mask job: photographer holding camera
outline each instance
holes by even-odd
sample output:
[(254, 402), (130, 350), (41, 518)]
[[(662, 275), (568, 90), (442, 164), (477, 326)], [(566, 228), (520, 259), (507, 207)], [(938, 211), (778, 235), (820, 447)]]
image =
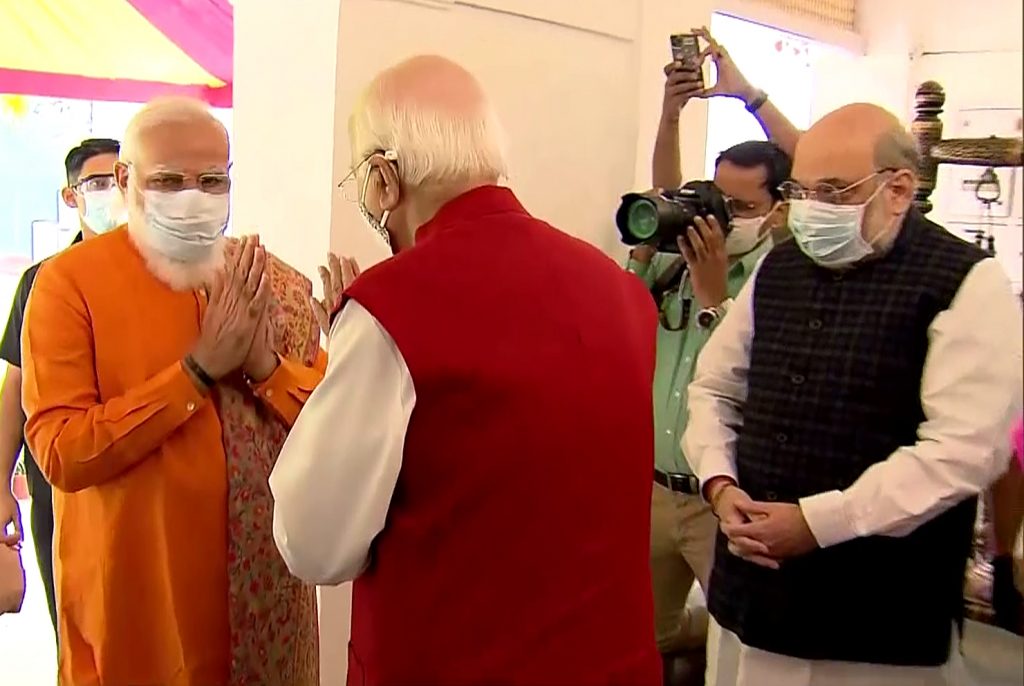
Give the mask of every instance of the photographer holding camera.
[[(680, 190), (626, 197), (618, 223), (626, 242), (634, 244), (627, 267), (646, 282), (658, 306), (660, 320), (654, 389), (656, 458), (652, 504), (651, 561), (655, 602), (657, 644), (666, 661), (666, 683), (671, 683), (674, 654), (701, 648), (706, 640), (707, 614), (687, 609), (687, 598), (695, 578), (706, 591), (711, 567), (717, 520), (700, 494), (698, 483), (679, 445), (687, 422), (687, 392), (698, 354), (761, 257), (771, 248), (771, 232), (785, 228), (785, 211), (777, 187), (790, 177), (791, 154), (800, 132), (768, 101), (766, 93), (753, 89), (729, 57), (704, 29), (693, 31), (708, 44), (695, 63), (674, 62), (665, 67), (666, 78), (663, 111), (653, 158), (653, 185), (658, 189), (680, 188), (679, 112), (690, 99), (720, 96), (741, 98), (774, 142), (747, 141), (723, 151), (716, 162), (714, 182), (698, 181), (685, 184)], [(705, 89), (699, 66), (709, 56), (717, 66), (718, 80), (712, 87)]]

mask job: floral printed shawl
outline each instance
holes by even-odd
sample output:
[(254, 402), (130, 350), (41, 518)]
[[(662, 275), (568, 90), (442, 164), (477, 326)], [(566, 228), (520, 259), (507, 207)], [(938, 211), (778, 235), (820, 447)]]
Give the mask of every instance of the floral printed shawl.
[[(316, 589), (292, 576), (274, 544), (272, 529), (273, 501), (267, 481), (287, 436), (288, 427), (239, 380), (218, 385), (216, 399), (223, 430), (223, 444), (227, 461), (228, 485), (228, 568), (231, 641), (230, 686), (316, 686), (320, 683)], [(268, 254), (267, 268), (273, 290), (272, 313), (277, 353), (312, 366), (319, 348), (320, 330), (309, 305), (312, 283), (299, 272)]]

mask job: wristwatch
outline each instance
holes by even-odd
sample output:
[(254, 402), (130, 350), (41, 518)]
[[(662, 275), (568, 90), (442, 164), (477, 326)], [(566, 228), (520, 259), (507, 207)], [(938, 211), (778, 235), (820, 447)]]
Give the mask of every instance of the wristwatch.
[(696, 317), (696, 324), (699, 329), (705, 330), (709, 330), (715, 326), (726, 314), (733, 300), (728, 298), (716, 306), (703, 308), (698, 313)]
[(753, 92), (752, 96), (745, 104), (745, 109), (752, 114), (762, 107), (768, 99), (768, 95), (765, 91), (758, 89)]

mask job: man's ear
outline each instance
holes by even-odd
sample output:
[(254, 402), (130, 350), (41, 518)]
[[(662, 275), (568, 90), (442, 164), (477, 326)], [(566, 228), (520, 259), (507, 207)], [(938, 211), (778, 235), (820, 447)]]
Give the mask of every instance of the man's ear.
[(769, 226), (772, 239), (775, 244), (783, 242), (791, 237), (788, 226), (789, 202), (778, 202), (767, 220)]
[(119, 189), (122, 193), (126, 193), (127, 187), (129, 170), (128, 165), (120, 161), (115, 163), (113, 171), (114, 171), (115, 181)]
[(379, 156), (372, 159), (371, 163), (381, 174), (382, 187), (379, 195), (380, 201), (381, 209), (389, 212), (394, 210), (398, 206), (400, 198), (400, 182), (395, 165), (389, 161), (382, 159), (384, 158)]
[(901, 170), (894, 175), (890, 180), (888, 184), (888, 190), (893, 200), (893, 214), (902, 214), (908, 210), (912, 204), (917, 186), (917, 179), (913, 173), (908, 170)]
[(768, 231), (774, 234), (781, 229), (786, 227), (788, 220), (788, 214), (789, 208), (788, 203), (780, 201), (775, 204), (765, 221), (765, 225)]
[(78, 207), (75, 190), (70, 187), (64, 187), (61, 191), (61, 196), (64, 203), (67, 207), (75, 209)]

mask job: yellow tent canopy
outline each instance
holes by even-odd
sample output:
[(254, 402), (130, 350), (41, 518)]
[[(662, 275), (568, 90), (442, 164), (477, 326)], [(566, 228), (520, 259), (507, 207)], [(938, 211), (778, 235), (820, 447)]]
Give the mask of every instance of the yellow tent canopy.
[(143, 102), (162, 94), (188, 94), (220, 107), (230, 107), (233, 64), (233, 8), (231, 0), (0, 0), (0, 93), (89, 99)]

